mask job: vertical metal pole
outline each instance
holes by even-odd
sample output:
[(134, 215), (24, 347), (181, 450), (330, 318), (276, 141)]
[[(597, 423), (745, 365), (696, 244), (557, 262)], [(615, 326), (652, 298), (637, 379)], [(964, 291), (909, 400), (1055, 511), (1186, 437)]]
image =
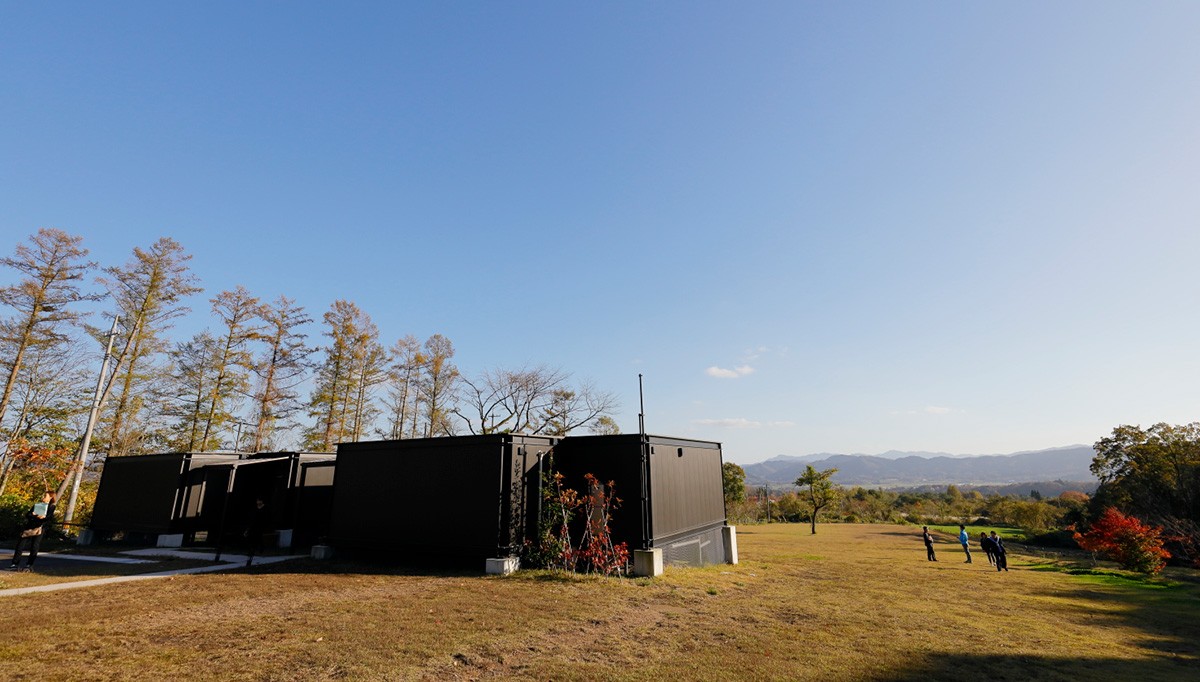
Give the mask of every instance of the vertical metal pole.
[(645, 436), (644, 409), (643, 380), (643, 376), (640, 372), (638, 375), (639, 385), (639, 434)]
[(72, 467), (72, 474), (74, 478), (64, 519), (64, 524), (70, 524), (73, 519), (83, 472), (87, 459), (90, 443), (98, 416), (103, 389), (107, 375), (116, 333), (116, 329), (120, 318), (115, 316), (111, 327), (93, 402), (77, 460)]
[(652, 544), (652, 522), (650, 518), (652, 506), (650, 502), (650, 454), (651, 448), (645, 430), (645, 420), (643, 382), (643, 375), (639, 372), (639, 430), (641, 445), (641, 462), (640, 501), (642, 521), (642, 549), (650, 549)]

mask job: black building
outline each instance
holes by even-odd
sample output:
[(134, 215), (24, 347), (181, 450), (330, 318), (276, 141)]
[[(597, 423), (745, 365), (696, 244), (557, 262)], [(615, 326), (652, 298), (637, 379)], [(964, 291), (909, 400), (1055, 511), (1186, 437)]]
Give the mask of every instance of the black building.
[(269, 527), (294, 533), (287, 544), (310, 545), (326, 533), (331, 512), (334, 456), (327, 454), (293, 453), (171, 453), (111, 458), (105, 462), (89, 528), (102, 536), (117, 533), (158, 536), (163, 544), (219, 543), (238, 538), (245, 528), (256, 499), (264, 499), (270, 514)]
[(487, 559), (519, 556), (525, 540), (535, 540), (541, 498), (540, 475), (551, 467), (564, 476), (562, 485), (587, 495), (586, 473), (594, 475), (602, 485), (610, 484), (621, 504), (611, 515), (610, 528), (614, 543), (626, 542), (630, 550), (661, 549), (665, 563), (691, 565), (721, 563), (726, 557), (722, 531), (726, 521), (722, 483), (720, 443), (642, 435), (548, 437), (498, 434), (339, 444), (330, 543), (339, 550), (367, 550), (406, 562), (460, 563), (475, 566)]
[(496, 434), (486, 435), (349, 443), (339, 443), (330, 542), (337, 550), (366, 550), (407, 563), (447, 563), (477, 566), (488, 558), (516, 556), (528, 532), (530, 489), (536, 497), (538, 463), (558, 440), (552, 437)]
[(722, 479), (722, 454), (720, 443), (649, 435), (623, 435), (566, 437), (554, 449), (553, 469), (564, 475), (563, 486), (585, 491), (584, 475), (590, 473), (603, 485), (613, 482), (613, 492), (622, 502), (609, 521), (613, 543), (626, 542), (631, 551), (639, 549), (662, 549), (664, 563), (680, 565), (702, 565), (724, 562), (726, 557), (722, 529), (726, 524)]

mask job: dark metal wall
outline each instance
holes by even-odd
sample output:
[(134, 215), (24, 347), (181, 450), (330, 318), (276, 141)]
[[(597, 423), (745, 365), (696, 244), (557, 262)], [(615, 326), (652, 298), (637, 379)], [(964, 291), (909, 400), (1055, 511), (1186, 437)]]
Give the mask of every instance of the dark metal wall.
[(585, 475), (590, 473), (606, 486), (612, 481), (612, 491), (620, 501), (619, 507), (610, 511), (610, 532), (615, 545), (625, 541), (631, 550), (646, 547), (652, 535), (647, 527), (650, 520), (648, 506), (643, 506), (642, 438), (636, 435), (566, 437), (555, 447), (553, 465), (555, 470), (563, 475), (562, 485), (585, 495), (587, 491)]
[(130, 457), (117, 457), (106, 459), (92, 515), (91, 528), (104, 531), (125, 531), (157, 534), (168, 532), (172, 521), (181, 474), (186, 471), (188, 455), (176, 453)]
[(333, 507), (333, 486), (335, 478), (336, 461), (332, 459), (324, 461), (301, 462), (297, 474), (298, 479), (294, 489), (295, 497), (295, 533), (294, 544), (298, 546), (307, 546), (326, 541), (329, 534)]
[(333, 456), (292, 453), (265, 453), (254, 455), (226, 453), (172, 453), (109, 459), (103, 470), (91, 527), (104, 532), (120, 531), (150, 533), (207, 533), (210, 543), (223, 535), (227, 539), (240, 536), (247, 526), (256, 498), (262, 497), (268, 506), (271, 528), (292, 528), (300, 538), (315, 536), (327, 524), (330, 508), (332, 476), (318, 473), (306, 487), (305, 516), (300, 515), (301, 494), (299, 490), (301, 467), (321, 465), (332, 472)]
[(719, 444), (703, 442), (651, 437), (650, 473), (653, 531), (656, 547), (673, 539), (724, 525), (726, 519), (723, 496), (721, 451)]
[(496, 435), (349, 443), (339, 444), (330, 533), (331, 542), (339, 547), (369, 549), (416, 561), (481, 560), (512, 549), (524, 536), (526, 474), (537, 465), (536, 452), (549, 449), (555, 439), (504, 434)]
[(663, 548), (665, 560), (671, 563), (716, 563), (722, 559), (721, 546), (712, 547), (713, 531), (720, 541), (720, 527), (726, 523), (723, 495), (720, 443), (634, 434), (611, 436), (566, 437), (555, 447), (554, 468), (565, 475), (563, 485), (585, 493), (584, 474), (591, 473), (606, 485), (611, 481), (621, 505), (611, 513), (610, 529), (614, 543), (627, 542), (631, 550), (648, 547)]

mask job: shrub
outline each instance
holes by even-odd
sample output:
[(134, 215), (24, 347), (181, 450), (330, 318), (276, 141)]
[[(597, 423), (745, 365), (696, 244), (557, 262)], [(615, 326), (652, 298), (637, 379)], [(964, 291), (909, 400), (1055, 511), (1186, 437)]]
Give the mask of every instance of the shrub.
[(1164, 547), (1160, 529), (1144, 524), (1135, 517), (1125, 515), (1113, 507), (1108, 507), (1086, 533), (1074, 533), (1074, 538), (1081, 548), (1107, 557), (1117, 562), (1125, 569), (1148, 574), (1157, 574), (1171, 555)]
[(29, 509), (31, 504), (30, 500), (18, 495), (6, 494), (0, 497), (0, 538), (10, 539), (16, 537), (24, 524), (25, 516)]

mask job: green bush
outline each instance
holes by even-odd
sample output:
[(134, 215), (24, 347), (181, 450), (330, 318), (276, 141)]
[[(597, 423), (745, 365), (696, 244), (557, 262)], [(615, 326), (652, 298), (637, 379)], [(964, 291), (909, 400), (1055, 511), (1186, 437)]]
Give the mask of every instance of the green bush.
[(26, 514), (31, 506), (29, 501), (16, 495), (8, 494), (0, 497), (0, 538), (7, 539), (13, 539), (18, 535), (24, 523)]

